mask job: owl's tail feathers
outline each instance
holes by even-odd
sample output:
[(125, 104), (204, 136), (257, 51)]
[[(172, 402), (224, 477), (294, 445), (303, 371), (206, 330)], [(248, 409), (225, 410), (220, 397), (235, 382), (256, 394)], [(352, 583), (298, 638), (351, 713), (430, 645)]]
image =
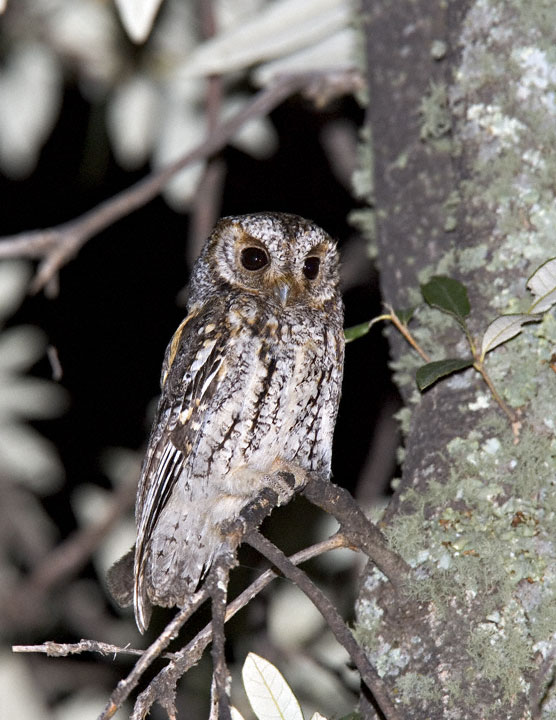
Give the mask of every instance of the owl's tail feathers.
[(141, 633), (145, 632), (149, 624), (152, 611), (152, 606), (148, 598), (144, 580), (144, 572), (138, 572), (135, 579), (135, 545), (121, 558), (110, 567), (107, 574), (107, 585), (112, 596), (120, 607), (128, 607), (133, 604), (135, 608), (136, 623)]
[(129, 551), (111, 566), (107, 573), (107, 583), (109, 591), (114, 599), (120, 607), (128, 607), (133, 604), (134, 586), (134, 563), (135, 547), (132, 547)]
[(152, 605), (149, 599), (147, 592), (145, 573), (145, 563), (143, 559), (138, 568), (136, 560), (134, 575), (134, 585), (133, 600), (136, 624), (141, 634), (145, 632), (150, 622), (152, 611)]

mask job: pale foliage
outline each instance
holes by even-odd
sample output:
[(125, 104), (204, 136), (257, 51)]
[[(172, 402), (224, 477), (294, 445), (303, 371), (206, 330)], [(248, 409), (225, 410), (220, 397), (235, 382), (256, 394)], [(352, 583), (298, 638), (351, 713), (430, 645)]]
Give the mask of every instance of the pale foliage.
[(29, 377), (24, 373), (44, 354), (46, 343), (43, 333), (35, 327), (17, 327), (1, 329), (5, 322), (22, 301), (29, 281), (30, 269), (25, 262), (2, 262), (0, 266), (0, 370), (0, 465), (3, 476), (24, 484), (35, 492), (50, 492), (57, 488), (63, 477), (62, 468), (54, 449), (47, 441), (27, 424), (26, 420), (52, 417), (60, 413), (65, 404), (65, 396), (61, 389), (52, 383)]
[(481, 347), (481, 360), (489, 352), (496, 347), (519, 334), (522, 330), (525, 323), (536, 322), (542, 319), (542, 314), (549, 310), (556, 301), (556, 258), (551, 258), (538, 267), (528, 280), (527, 286), (535, 299), (527, 313), (502, 315), (491, 322), (484, 334)]
[[(311, 0), (300, 4), (297, 0), (220, 0), (214, 3), (217, 31), (215, 37), (202, 41), (195, 4), (178, 0), (51, 0), (22, 0), (8, 5), (3, 21), (3, 31), (10, 49), (0, 77), (0, 170), (12, 177), (23, 177), (34, 170), (40, 150), (48, 138), (58, 116), (65, 77), (76, 77), (80, 90), (89, 101), (105, 105), (107, 130), (115, 158), (126, 169), (138, 168), (149, 161), (156, 169), (178, 158), (204, 139), (207, 129), (205, 106), (206, 76), (215, 72), (223, 76), (224, 94), (220, 115), (223, 119), (242, 107), (250, 96), (235, 89), (244, 78), (265, 86), (279, 73), (347, 69), (355, 66), (355, 31), (351, 26), (352, 0)], [(276, 135), (267, 117), (249, 122), (231, 143), (258, 158), (268, 157), (276, 148)], [(176, 209), (186, 209), (196, 189), (204, 164), (198, 163), (183, 170), (166, 188), (165, 197)], [(135, 54), (121, 35), (125, 31), (133, 42), (143, 44)]]
[(242, 669), (242, 676), (245, 690), (252, 708), (258, 720), (304, 720), (299, 703), (293, 692), (277, 668), (265, 659), (253, 653), (249, 653)]

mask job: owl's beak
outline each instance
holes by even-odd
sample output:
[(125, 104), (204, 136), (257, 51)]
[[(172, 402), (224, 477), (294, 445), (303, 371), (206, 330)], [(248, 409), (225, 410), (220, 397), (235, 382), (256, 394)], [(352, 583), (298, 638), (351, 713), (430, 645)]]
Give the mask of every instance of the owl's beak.
[(281, 305), (285, 307), (287, 303), (291, 290), (291, 285), (284, 280), (282, 279), (275, 284), (274, 293)]

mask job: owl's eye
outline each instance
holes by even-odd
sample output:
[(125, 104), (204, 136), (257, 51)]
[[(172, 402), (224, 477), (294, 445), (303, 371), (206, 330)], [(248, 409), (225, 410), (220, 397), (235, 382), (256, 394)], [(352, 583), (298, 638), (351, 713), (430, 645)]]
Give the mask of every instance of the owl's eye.
[(255, 271), (263, 268), (270, 262), (267, 254), (261, 247), (246, 247), (241, 252), (241, 262), (244, 268), (250, 271)]
[(303, 273), (308, 280), (314, 280), (317, 276), (319, 271), (320, 265), (320, 258), (313, 256), (305, 259), (303, 266)]

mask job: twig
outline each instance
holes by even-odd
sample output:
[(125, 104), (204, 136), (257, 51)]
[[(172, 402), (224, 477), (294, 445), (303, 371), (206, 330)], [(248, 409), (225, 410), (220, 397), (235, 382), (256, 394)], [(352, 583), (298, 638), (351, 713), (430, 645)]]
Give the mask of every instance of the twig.
[(190, 267), (199, 254), (201, 247), (213, 228), (220, 214), (222, 192), (226, 171), (226, 164), (219, 158), (212, 158), (207, 163), (200, 181), (191, 206), (189, 217), (189, 227), (186, 251), (186, 262)]
[(96, 523), (78, 530), (50, 551), (10, 593), (6, 598), (2, 608), (5, 621), (17, 626), (23, 626), (36, 622), (42, 615), (43, 609), (48, 606), (44, 598), (46, 593), (53, 587), (76, 574), (89, 560), (92, 555), (106, 537), (107, 533), (127, 510), (133, 505), (135, 490), (132, 483), (123, 483), (111, 498), (111, 503), (104, 516)]
[(231, 688), (231, 678), (227, 666), (225, 656), (225, 631), (227, 596), (230, 564), (235, 557), (231, 554), (218, 557), (213, 570), (210, 586), (210, 592), (212, 599), (212, 650), (214, 686), (217, 703), (217, 714), (218, 720), (231, 720), (229, 701), (229, 695)]
[(99, 720), (111, 718), (128, 696), (131, 691), (137, 684), (141, 676), (154, 660), (159, 657), (164, 649), (178, 634), (183, 625), (208, 597), (208, 591), (203, 588), (191, 597), (188, 604), (178, 613), (159, 636), (143, 654), (138, 661), (129, 675), (124, 679), (120, 681), (113, 692), (103, 713), (99, 716)]
[(363, 680), (371, 691), (380, 709), (387, 720), (402, 720), (401, 716), (389, 696), (385, 685), (368, 660), (364, 652), (357, 642), (332, 603), (301, 569), (292, 564), (286, 555), (256, 530), (249, 532), (243, 539), (268, 559), (289, 579), (296, 584), (313, 603), (322, 615), (337, 639), (347, 651), (358, 670)]
[[(167, 676), (171, 675), (171, 671), (179, 666), (179, 670), (176, 674), (176, 680), (198, 661), (212, 637), (212, 623), (208, 623), (185, 648), (176, 653), (158, 653), (158, 640), (147, 651), (124, 647), (124, 648), (93, 640), (84, 640), (72, 644), (49, 642), (39, 645), (21, 645), (12, 647), (12, 652), (23, 653), (44, 653), (53, 657), (59, 657), (86, 652), (98, 652), (103, 655), (112, 654), (130, 654), (144, 656), (149, 652), (149, 656), (141, 665), (137, 663), (128, 677), (119, 683), (100, 719), (111, 718), (138, 683), (141, 675), (156, 657), (172, 660), (170, 664), (160, 672)], [(269, 568), (226, 607), (226, 622), (244, 607), (277, 577), (277, 573)], [(348, 541), (340, 532), (330, 538), (300, 551), (288, 559), (295, 565), (300, 564), (331, 550), (348, 547)], [(178, 613), (162, 633), (161, 638), (174, 637), (193, 610), (189, 607)], [(158, 698), (151, 683), (144, 693), (145, 714)], [(136, 704), (135, 717), (144, 717), (140, 708), (138, 716)]]
[[(161, 170), (155, 172), (75, 219), (52, 228), (21, 233), (0, 239), (0, 258), (15, 257), (41, 258), (37, 272), (31, 284), (31, 292), (37, 292), (45, 287), (71, 258), (76, 255), (86, 241), (118, 220), (144, 205), (158, 195), (171, 178), (187, 165), (210, 156), (224, 148), (232, 136), (248, 121), (268, 114), (288, 97), (306, 88), (313, 88), (317, 83), (326, 84), (329, 74), (312, 72), (279, 76), (271, 86), (258, 92), (251, 101), (227, 121), (223, 122), (202, 142), (194, 149)], [(329, 76), (334, 80), (337, 76)]]
[[(96, 652), (102, 655), (119, 654), (127, 654), (139, 656), (143, 656), (146, 651), (129, 647), (122, 647), (103, 642), (92, 640), (83, 639), (76, 643), (59, 643), (48, 641), (41, 645), (16, 645), (12, 646), (12, 652), (17, 653), (43, 653), (51, 657), (63, 657), (74, 654), (80, 654), (84, 652)], [(160, 657), (171, 660), (176, 658), (176, 653), (163, 653)]]
[(365, 553), (387, 577), (397, 591), (401, 591), (407, 582), (411, 569), (400, 555), (388, 548), (386, 540), (378, 527), (367, 519), (355, 500), (348, 491), (326, 480), (313, 476), (309, 480), (302, 492), (310, 502), (334, 516), (340, 524), (342, 533), (349, 541), (351, 545)]
[[(496, 403), (505, 414), (509, 420), (515, 435), (516, 435), (516, 426), (519, 421), (516, 414), (506, 403), (498, 392), (484, 366), (484, 363), (477, 357), (472, 366), (479, 372), (490, 391)], [(519, 428), (517, 428), (517, 436), (519, 433)]]
[(399, 318), (393, 308), (389, 307), (390, 313), (390, 320), (406, 340), (416, 351), (427, 364), (431, 359), (425, 351), (419, 345), (408, 328)]
[(134, 483), (123, 483), (113, 495), (110, 505), (104, 516), (97, 522), (74, 533), (56, 547), (25, 580), (22, 592), (44, 592), (76, 572), (88, 561), (93, 553), (105, 538), (108, 532), (125, 512), (133, 505), (136, 491)]
[[(367, 520), (349, 493), (328, 482), (310, 477), (305, 492), (309, 499), (337, 517), (345, 530), (326, 541), (294, 555), (290, 561), (295, 564), (337, 547), (358, 547), (370, 556), (397, 587), (401, 587), (407, 572), (407, 567), (402, 559), (387, 548), (379, 530)], [(145, 717), (154, 702), (158, 702), (165, 707), (170, 717), (175, 717), (174, 699), (176, 683), (187, 670), (198, 662), (212, 635), (212, 625), (208, 624), (184, 649), (174, 655), (172, 660), (151, 682), (137, 699), (131, 719), (138, 720)], [(266, 487), (257, 498), (244, 508), (239, 518), (222, 528), (230, 547), (236, 547), (246, 533), (251, 533), (276, 506), (285, 502), (296, 492), (294, 475), (282, 472), (276, 478), (270, 477), (268, 483), (274, 487)], [(154, 659), (158, 657), (190, 616), (207, 597), (207, 591), (203, 590), (191, 599), (191, 604), (177, 614), (173, 620), (139, 660), (127, 678), (119, 682), (99, 720), (111, 718), (137, 685), (141, 676)], [(225, 616), (225, 622), (249, 602), (257, 593), (275, 577), (275, 573), (268, 571), (228, 606)], [(38, 652), (44, 651), (39, 647)]]

